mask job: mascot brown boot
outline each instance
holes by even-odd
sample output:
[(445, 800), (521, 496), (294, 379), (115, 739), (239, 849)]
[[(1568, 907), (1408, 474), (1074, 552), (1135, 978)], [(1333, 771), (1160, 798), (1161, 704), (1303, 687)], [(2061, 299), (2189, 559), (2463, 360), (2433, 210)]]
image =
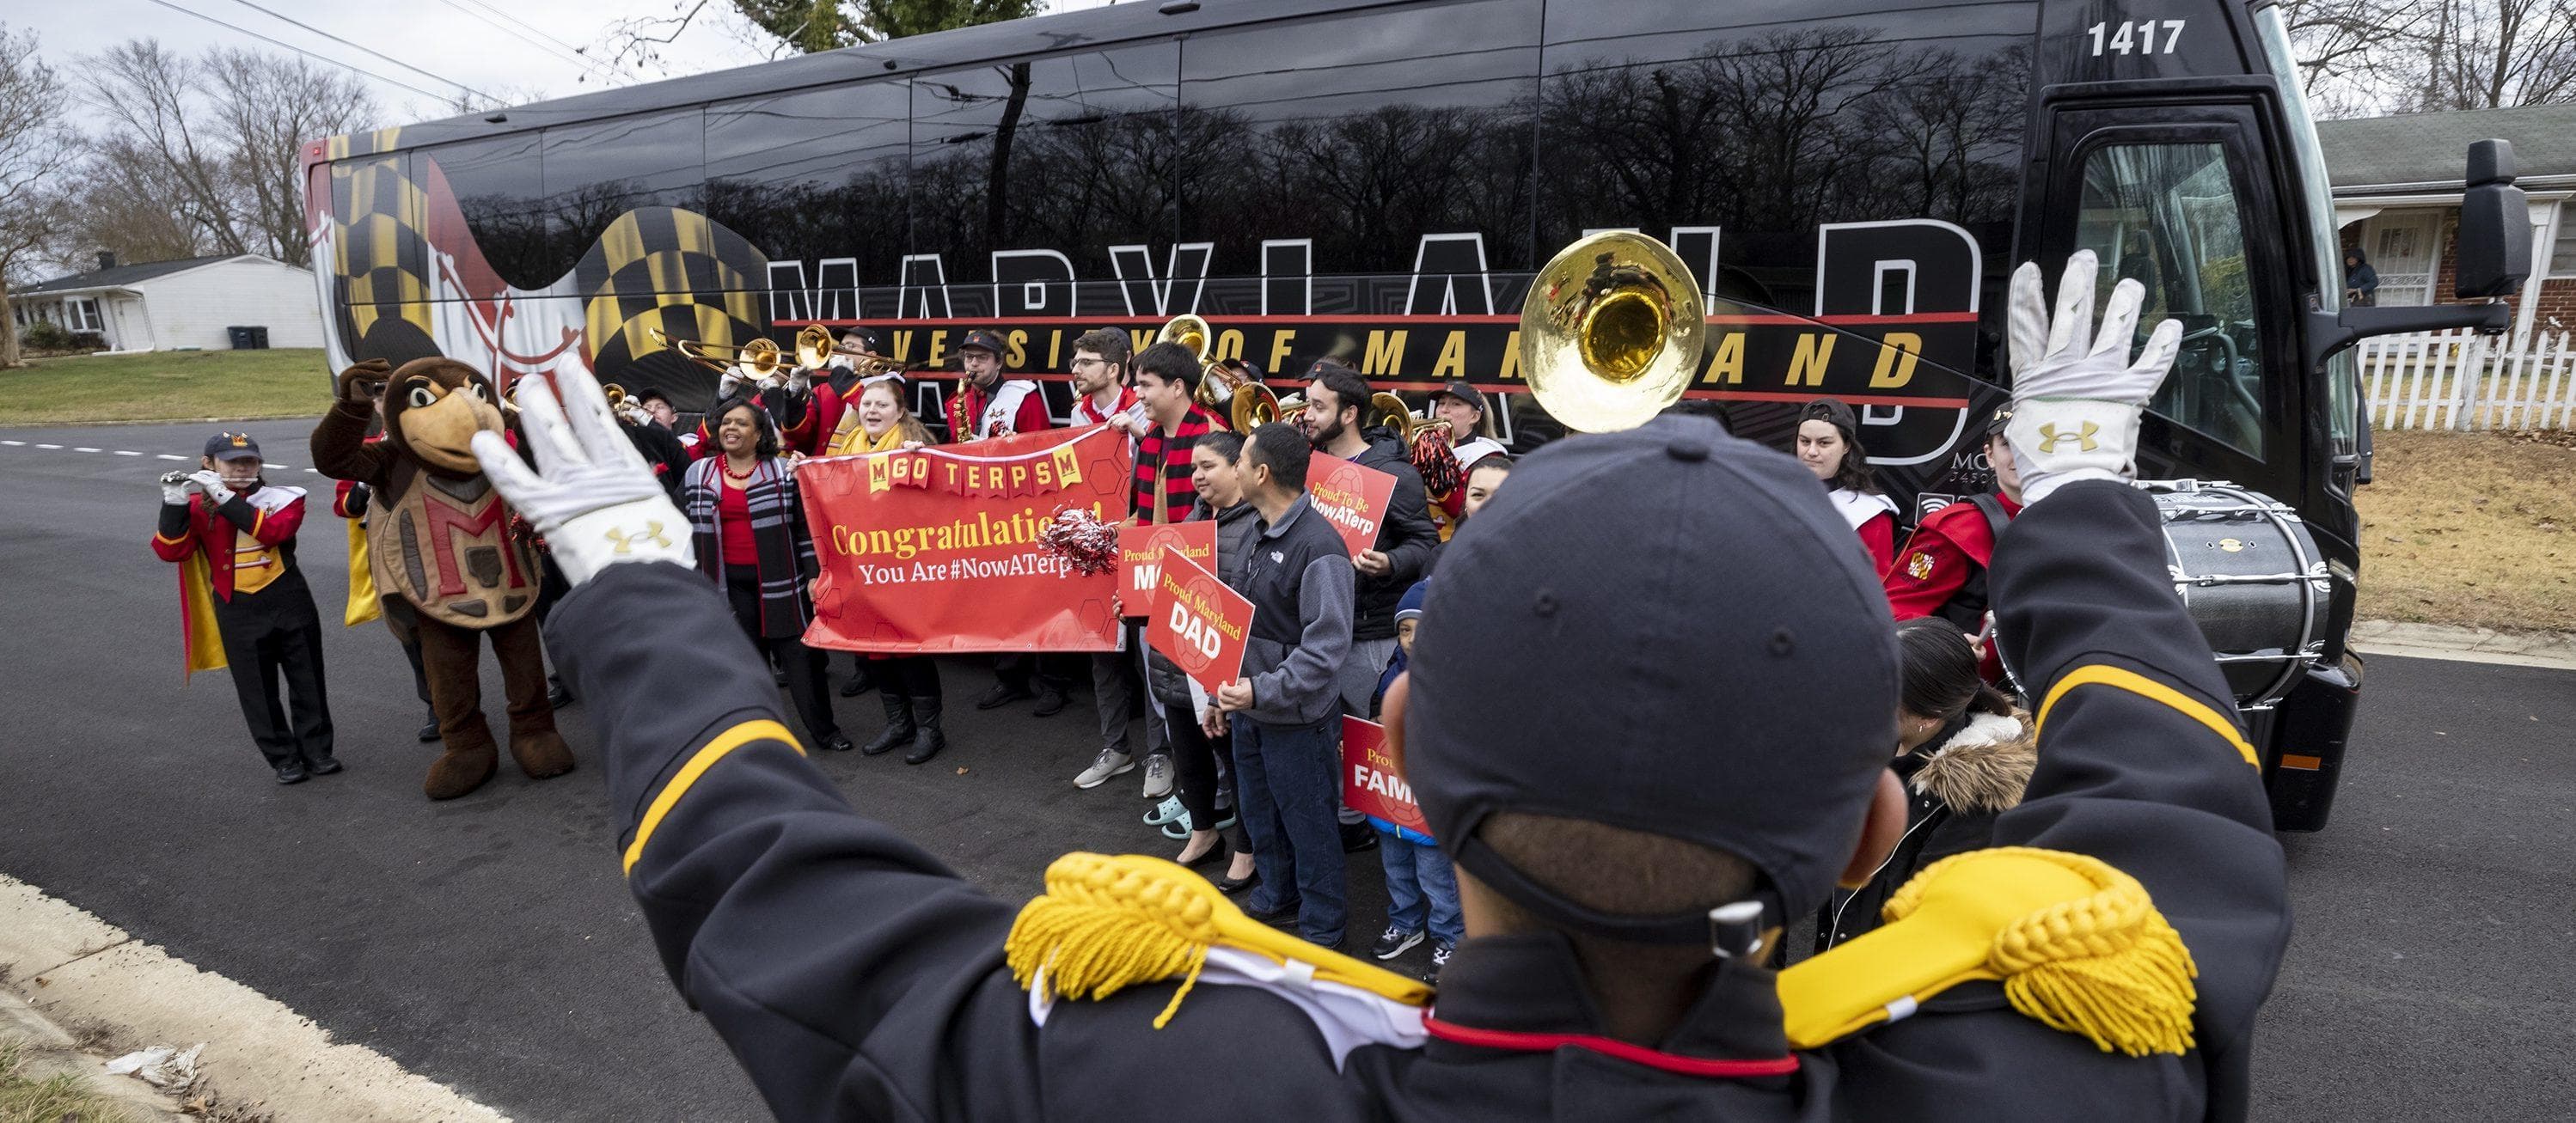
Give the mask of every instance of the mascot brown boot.
[(568, 773), (576, 767), (572, 753), (557, 731), (542, 661), (539, 627), (533, 614), (489, 631), (495, 654), (502, 667), (508, 703), (511, 753), (529, 779), (544, 779)]
[(445, 752), (433, 763), (424, 782), (424, 792), (430, 800), (452, 799), (468, 794), (486, 783), (496, 772), (498, 747), (480, 707), (480, 686), (478, 674), (479, 633), (422, 617), (416, 624)]

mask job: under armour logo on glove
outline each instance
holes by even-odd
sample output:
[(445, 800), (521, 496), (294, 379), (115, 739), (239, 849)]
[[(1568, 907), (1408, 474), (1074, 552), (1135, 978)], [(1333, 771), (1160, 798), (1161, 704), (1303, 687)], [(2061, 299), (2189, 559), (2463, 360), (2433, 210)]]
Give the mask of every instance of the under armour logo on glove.
[(663, 522), (656, 520), (648, 522), (646, 530), (640, 533), (628, 532), (622, 527), (614, 527), (605, 532), (604, 537), (615, 544), (615, 552), (620, 555), (630, 555), (638, 542), (648, 542), (653, 545), (667, 548), (672, 544), (664, 532)]
[(2080, 432), (2076, 434), (2061, 434), (2055, 424), (2042, 425), (2039, 431), (2043, 441), (2039, 450), (2044, 453), (2056, 452), (2061, 441), (2078, 441), (2080, 451), (2093, 452), (2098, 450), (2097, 436), (2099, 432), (2099, 424), (2088, 421), (2083, 423)]

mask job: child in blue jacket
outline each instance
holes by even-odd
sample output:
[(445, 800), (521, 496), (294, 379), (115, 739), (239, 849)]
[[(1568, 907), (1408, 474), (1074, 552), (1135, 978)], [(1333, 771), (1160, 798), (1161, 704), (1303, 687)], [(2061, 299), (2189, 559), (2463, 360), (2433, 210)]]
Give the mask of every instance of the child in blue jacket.
[[(1432, 964), (1434, 976), (1446, 964), (1464, 930), (1455, 871), (1430, 836), (1372, 816), (1368, 821), (1385, 836), (1379, 849), (1389, 897), (1388, 925), (1371, 952), (1380, 961), (1395, 959), (1429, 936), (1433, 943)], [(1415, 583), (1402, 597), (1395, 612), (1398, 648), (1380, 677), (1371, 703), (1372, 719), (1380, 715), (1386, 691), (1406, 667), (1419, 627), (1430, 579)]]

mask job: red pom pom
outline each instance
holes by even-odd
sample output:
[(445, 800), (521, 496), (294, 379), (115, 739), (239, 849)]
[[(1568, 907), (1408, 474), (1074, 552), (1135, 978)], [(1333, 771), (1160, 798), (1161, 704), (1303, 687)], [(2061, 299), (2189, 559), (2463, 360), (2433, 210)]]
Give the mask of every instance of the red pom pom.
[(1088, 575), (1110, 572), (1118, 565), (1120, 533), (1116, 526), (1103, 522), (1086, 507), (1060, 507), (1039, 536), (1040, 545), (1050, 553), (1066, 559), (1079, 574)]

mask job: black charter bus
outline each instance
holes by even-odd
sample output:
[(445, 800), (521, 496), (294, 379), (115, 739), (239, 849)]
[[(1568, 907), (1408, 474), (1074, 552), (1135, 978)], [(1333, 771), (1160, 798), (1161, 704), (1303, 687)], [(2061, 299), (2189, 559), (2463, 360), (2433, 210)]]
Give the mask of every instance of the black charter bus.
[[(307, 210), (333, 363), (446, 353), (508, 379), (574, 365), (702, 407), (715, 377), (656, 344), (650, 330), (716, 343), (789, 338), (803, 325), (869, 325), (916, 372), (947, 370), (967, 329), (1001, 332), (1015, 373), (1058, 373), (1082, 330), (1121, 325), (1143, 337), (1182, 312), (1211, 321), (1213, 350), (1283, 377), (1337, 354), (1389, 389), (1416, 392), (1460, 376), (1504, 398), (1505, 438), (1534, 444), (1553, 426), (1520, 389), (1516, 319), (1534, 268), (1588, 230), (1635, 228), (1671, 243), (1711, 298), (1708, 352), (1689, 396), (1722, 402), (1739, 433), (1786, 444), (1798, 403), (1831, 395), (1855, 406), (1872, 460), (1915, 517), (1981, 483), (1977, 417), (1999, 401), (2006, 281), (2014, 263), (2094, 248), (2108, 272), (2146, 285), (2148, 319), (2180, 317), (2190, 334), (2143, 438), (2144, 474), (2233, 480), (2296, 506), (2331, 562), (2333, 607), (2324, 658), (2277, 708), (2252, 715), (2281, 828), (2316, 829), (2326, 820), (2361, 677), (2344, 647), (2359, 564), (2352, 488), (2366, 471), (2355, 377), (2332, 353), (2362, 332), (2465, 324), (2482, 308), (2344, 312), (2328, 185), (2277, 9), (2257, 0), (1147, 0), (896, 41), (313, 143), (306, 151)], [(942, 382), (916, 383), (931, 419)]]

